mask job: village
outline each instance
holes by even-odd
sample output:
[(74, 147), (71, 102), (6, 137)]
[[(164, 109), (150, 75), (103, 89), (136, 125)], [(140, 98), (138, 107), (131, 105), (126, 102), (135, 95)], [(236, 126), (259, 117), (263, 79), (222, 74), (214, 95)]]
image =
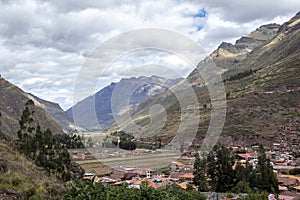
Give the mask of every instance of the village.
[[(172, 184), (176, 184), (186, 191), (190, 186), (197, 190), (197, 187), (193, 185), (195, 154), (197, 153), (194, 149), (190, 149), (179, 156), (170, 161), (166, 167), (157, 166), (156, 162), (150, 163), (150, 167), (139, 163), (135, 165), (135, 162), (129, 163), (122, 165), (114, 165), (108, 173), (104, 174), (99, 171), (96, 165), (92, 168), (86, 169), (83, 179), (88, 179), (97, 183), (116, 186), (127, 184), (129, 188), (140, 188), (142, 183), (146, 183), (150, 187), (156, 188)], [(266, 155), (269, 160), (278, 179), (279, 191), (279, 199), (286, 200), (292, 200), (300, 196), (300, 158), (297, 153), (299, 149), (299, 142), (293, 129), (288, 126), (280, 126), (274, 142), (271, 147), (266, 147)], [(130, 151), (123, 151), (115, 148), (107, 149), (94, 153), (86, 152), (73, 152), (72, 156), (73, 160), (80, 161), (97, 160), (117, 158), (126, 158), (134, 155), (136, 156), (149, 157), (154, 155), (164, 157), (160, 151), (145, 149), (137, 149)], [(253, 145), (249, 147), (231, 145), (230, 148), (235, 155), (235, 164), (231, 167), (234, 168), (239, 164), (245, 166), (248, 162), (254, 169), (258, 163), (258, 145)], [(226, 198), (226, 194), (219, 194), (218, 199)], [(205, 195), (213, 195), (211, 192)], [(200, 155), (204, 152), (198, 152)]]
[[(194, 176), (193, 174), (195, 157), (193, 157), (196, 152), (194, 151), (190, 151), (188, 156), (181, 157), (171, 162), (167, 168), (161, 169), (156, 169), (154, 165), (153, 168), (141, 168), (134, 166), (120, 166), (113, 168), (111, 173), (109, 175), (103, 176), (96, 173), (92, 170), (84, 175), (83, 179), (87, 179), (92, 180), (96, 183), (101, 183), (104, 185), (112, 185), (116, 186), (126, 184), (131, 188), (140, 188), (141, 182), (146, 182), (149, 187), (157, 188), (163, 186), (171, 184), (176, 184), (186, 190), (190, 185), (196, 189), (196, 187), (192, 185)], [(279, 185), (280, 198), (286, 200), (291, 200), (300, 194), (300, 176), (289, 174), (290, 170), (300, 168), (300, 159), (293, 156), (287, 152), (282, 152), (277, 143), (274, 143), (274, 148), (279, 150), (267, 151), (266, 153), (271, 162), (275, 173), (276, 173)], [(244, 166), (247, 160), (254, 168), (258, 162), (257, 153), (258, 146), (253, 146), (250, 148), (246, 148), (246, 153), (240, 153), (236, 154), (236, 164), (232, 167), (234, 168), (238, 163)], [(95, 157), (86, 152), (84, 159), (95, 159)], [(234, 151), (241, 150), (241, 147), (233, 146), (230, 148)], [(143, 150), (138, 150), (135, 152), (146, 152)]]

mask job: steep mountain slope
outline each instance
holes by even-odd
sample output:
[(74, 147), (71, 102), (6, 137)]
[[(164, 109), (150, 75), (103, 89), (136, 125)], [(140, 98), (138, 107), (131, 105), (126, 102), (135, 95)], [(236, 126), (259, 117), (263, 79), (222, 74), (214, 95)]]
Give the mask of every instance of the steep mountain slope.
[[(25, 103), (31, 100), (34, 102), (34, 121), (40, 124), (42, 130), (46, 130), (48, 128), (55, 134), (62, 134), (63, 130), (48, 113), (46, 110), (45, 105), (40, 103), (32, 96), (26, 93), (0, 76), (0, 159), (0, 199), (62, 199), (67, 188), (64, 182), (58, 178), (57, 174), (49, 174), (45, 168), (37, 166), (34, 161), (20, 153), (20, 147), (16, 140), (19, 127), (19, 120), (25, 107)], [(74, 169), (78, 166), (74, 165)]]
[[(114, 115), (120, 115), (125, 112), (136, 107), (139, 103), (148, 98), (154, 95), (168, 90), (168, 88), (174, 85), (180, 81), (180, 79), (176, 79), (170, 80), (163, 78), (155, 76), (147, 77), (142, 76), (137, 78), (122, 79), (117, 83), (113, 83), (99, 91), (94, 95), (87, 98), (78, 103), (67, 111), (68, 116), (73, 119), (73, 114), (76, 114), (76, 119), (74, 120), (76, 124), (86, 129), (91, 130), (105, 129), (114, 122)], [(132, 94), (130, 98), (126, 98), (127, 94)], [(97, 119), (92, 116), (95, 111)]]
[[(288, 125), (295, 131), (300, 131), (300, 72), (299, 68), (300, 64), (300, 13), (299, 13), (289, 21), (280, 26), (273, 24), (263, 26), (246, 36), (237, 41), (235, 45), (222, 43), (217, 50), (210, 55), (218, 67), (222, 69), (226, 89), (227, 103), (227, 114), (224, 128), (219, 141), (228, 144), (234, 141), (236, 143), (247, 143), (264, 142), (268, 144), (277, 139), (278, 132), (280, 131), (278, 127)], [(131, 129), (132, 122), (142, 127), (147, 127), (151, 122), (149, 114), (149, 109), (153, 104), (161, 103), (166, 110), (167, 115), (167, 119), (163, 128), (156, 132), (155, 136), (159, 136), (167, 143), (176, 133), (182, 121), (180, 117), (181, 113), (181, 107), (173, 94), (169, 91), (153, 97), (140, 104), (133, 114), (131, 122), (117, 128), (135, 134), (141, 130)], [(200, 73), (202, 65), (200, 64), (186, 79), (192, 86), (198, 97), (198, 106), (201, 116), (199, 121), (190, 116), (190, 122), (198, 126), (197, 138), (193, 142), (197, 144), (202, 142), (205, 136), (211, 116), (211, 102), (207, 88), (203, 84)], [(179, 91), (185, 92), (179, 84), (173, 87), (177, 87)], [(146, 136), (148, 130), (144, 128)], [(149, 133), (148, 136), (154, 136)]]
[(83, 130), (79, 127), (76, 127), (65, 111), (61, 108), (59, 104), (52, 102), (44, 100), (32, 94), (28, 94), (31, 96), (37, 101), (44, 106), (44, 107), (52, 118), (63, 128), (65, 132), (69, 132), (71, 133), (76, 132), (78, 129)]
[(39, 123), (42, 127), (51, 129), (54, 134), (64, 133), (62, 129), (48, 113), (44, 105), (35, 100), (32, 96), (26, 93), (19, 88), (7, 81), (2, 77), (0, 77), (0, 111), (2, 115), (1, 119), (2, 125), (0, 128), (1, 132), (11, 137), (16, 137), (19, 129), (19, 124), (18, 122), (20, 118), (25, 107), (25, 103), (31, 99), (35, 102), (36, 111), (34, 115), (35, 121)]

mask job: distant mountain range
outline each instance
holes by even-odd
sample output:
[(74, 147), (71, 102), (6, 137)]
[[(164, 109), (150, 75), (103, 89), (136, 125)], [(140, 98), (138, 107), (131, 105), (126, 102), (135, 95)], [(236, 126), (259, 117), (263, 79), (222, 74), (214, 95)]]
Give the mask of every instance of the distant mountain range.
[[(240, 38), (235, 44), (223, 43), (206, 59), (212, 59), (217, 66), (223, 70), (222, 75), (226, 89), (227, 105), (227, 112), (225, 124), (219, 142), (227, 144), (250, 144), (260, 142), (270, 146), (277, 136), (280, 126), (289, 126), (292, 131), (296, 132), (300, 130), (300, 72), (299, 68), (300, 64), (300, 12), (290, 20), (282, 25), (272, 24), (262, 26), (251, 33)], [(131, 128), (133, 123), (138, 125), (144, 127), (145, 135), (149, 132), (149, 137), (155, 138), (160, 137), (163, 141), (168, 142), (177, 132), (181, 123), (181, 108), (178, 100), (172, 92), (167, 91), (149, 98), (138, 106), (133, 113), (131, 121), (126, 121), (120, 126), (114, 125), (112, 129), (122, 129), (133, 135), (140, 134), (141, 130), (137, 130), (135, 126)], [(207, 131), (209, 122), (211, 118), (211, 102), (208, 90), (203, 81), (200, 72), (205, 60), (186, 78), (197, 95), (199, 103), (193, 107), (201, 112), (200, 123), (191, 113), (188, 117), (189, 122), (198, 126), (197, 136), (193, 144), (201, 144)], [(158, 131), (154, 136), (150, 134), (151, 130), (147, 129), (150, 118), (148, 110), (155, 104), (161, 104), (165, 108), (168, 116), (163, 128)], [(174, 86), (178, 92), (184, 92), (184, 88), (180, 83)], [(188, 133), (188, 127), (180, 128)], [(156, 118), (160, 117), (159, 113)]]
[[(156, 76), (147, 77), (141, 76), (142, 77), (123, 78), (117, 83), (112, 83), (94, 94), (95, 95), (90, 96), (79, 102), (75, 105), (66, 111), (68, 116), (79, 126), (87, 130), (104, 130), (108, 128), (114, 121), (114, 117), (135, 108), (140, 103), (146, 99), (153, 96), (166, 91), (171, 87), (179, 82), (182, 79), (173, 79), (171, 80)], [(95, 119), (93, 113), (97, 114)], [(76, 119), (72, 118), (76, 115)]]

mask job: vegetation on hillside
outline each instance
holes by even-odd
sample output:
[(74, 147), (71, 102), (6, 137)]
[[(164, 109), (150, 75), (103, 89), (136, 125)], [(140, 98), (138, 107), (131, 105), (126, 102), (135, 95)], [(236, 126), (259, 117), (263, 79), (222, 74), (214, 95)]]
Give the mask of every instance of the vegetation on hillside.
[[(48, 176), (45, 170), (43, 170), (25, 157), (16, 149), (15, 141), (8, 138), (6, 134), (2, 133), (0, 129), (0, 153), (0, 199), (48, 199), (46, 198), (55, 199), (61, 199), (64, 193), (67, 189), (64, 184), (53, 175)], [(0, 111), (0, 126), (3, 125), (1, 115), (2, 115)]]
[(117, 131), (111, 134), (113, 136), (117, 136), (118, 138), (113, 139), (112, 143), (116, 146), (122, 149), (129, 150), (135, 150), (137, 146), (135, 142), (133, 141), (134, 137), (128, 134), (123, 131)]
[(34, 161), (36, 165), (42, 167), (47, 171), (49, 176), (52, 173), (56, 175), (59, 178), (64, 181), (68, 181), (72, 178), (74, 179), (79, 178), (83, 175), (84, 171), (81, 169), (78, 170), (78, 166), (73, 163), (65, 145), (61, 143), (57, 136), (53, 135), (50, 129), (45, 130), (47, 131), (42, 131), (40, 125), (35, 123), (34, 118), (34, 112), (33, 108), (34, 104), (32, 100), (30, 100), (25, 104), (25, 108), (19, 122), (20, 125), (20, 129), (17, 134), (19, 139), (18, 142), (19, 151), (25, 155), (28, 158)]

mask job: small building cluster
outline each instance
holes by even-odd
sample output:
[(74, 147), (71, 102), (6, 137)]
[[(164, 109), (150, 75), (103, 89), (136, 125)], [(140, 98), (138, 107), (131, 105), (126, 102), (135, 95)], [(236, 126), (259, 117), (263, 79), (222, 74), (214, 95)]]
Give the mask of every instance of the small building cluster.
[(192, 183), (194, 177), (193, 172), (193, 163), (182, 164), (182, 162), (174, 161), (170, 163), (170, 167), (166, 170), (168, 174), (163, 173), (160, 171), (156, 171), (152, 169), (148, 168), (141, 168), (126, 166), (127, 167), (121, 166), (113, 169), (113, 172), (109, 176), (99, 177), (93, 173), (86, 173), (83, 178), (92, 180), (97, 183), (101, 183), (104, 185), (117, 185), (128, 184), (129, 187), (135, 188), (139, 188), (143, 181), (144, 182), (148, 183), (149, 188), (150, 187), (156, 188), (170, 184), (178, 184), (182, 189), (187, 189), (189, 183)]

